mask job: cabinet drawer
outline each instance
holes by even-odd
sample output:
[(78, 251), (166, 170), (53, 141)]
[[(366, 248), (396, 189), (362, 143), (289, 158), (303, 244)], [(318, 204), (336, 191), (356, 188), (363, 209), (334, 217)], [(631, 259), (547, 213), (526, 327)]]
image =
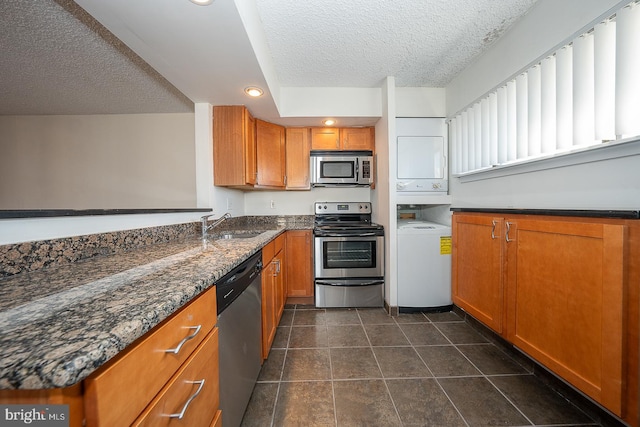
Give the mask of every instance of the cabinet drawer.
[(274, 255), (276, 255), (284, 248), (285, 244), (285, 233), (283, 233), (276, 237), (275, 241), (274, 251)]
[[(210, 289), (155, 329), (146, 336), (91, 376), (85, 382), (85, 406), (87, 425), (96, 426), (115, 426), (131, 424), (199, 344), (216, 325), (216, 289)], [(176, 349), (183, 342), (178, 352), (165, 352), (169, 349)]]
[[(216, 327), (174, 377), (162, 390), (140, 417), (133, 425), (154, 427), (167, 426), (209, 427), (219, 409), (218, 352), (218, 330)], [(182, 419), (178, 417), (181, 413)]]

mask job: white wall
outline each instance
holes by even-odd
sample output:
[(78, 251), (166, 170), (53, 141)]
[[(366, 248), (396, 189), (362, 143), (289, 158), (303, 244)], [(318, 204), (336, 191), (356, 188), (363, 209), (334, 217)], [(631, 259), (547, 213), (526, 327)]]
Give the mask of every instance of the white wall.
[(446, 90), (442, 88), (414, 87), (397, 87), (395, 90), (395, 117), (446, 117)]
[[(314, 202), (333, 201), (339, 202), (346, 201), (350, 201), (367, 202), (371, 201), (371, 190), (368, 188), (314, 188), (309, 191), (250, 191), (244, 193), (245, 207), (245, 215), (314, 215), (314, 210), (313, 206)], [(271, 201), (273, 201), (273, 208), (271, 208)]]
[(93, 209), (126, 208), (190, 208), (195, 206), (194, 140), (193, 113), (176, 114), (84, 115), (62, 116), (0, 116), (0, 209)]
[[(522, 208), (577, 209), (637, 209), (640, 198), (640, 186), (636, 177), (640, 159), (640, 149), (637, 143), (632, 143), (618, 149), (599, 150), (612, 153), (609, 157), (594, 153), (590, 155), (569, 155), (566, 166), (536, 161), (527, 167), (512, 167), (510, 175), (498, 176), (492, 172), (476, 175), (477, 180), (453, 178), (449, 184), (454, 207)], [(628, 3), (611, 0), (539, 0), (530, 12), (487, 52), (468, 67), (447, 87), (447, 111), (450, 116), (528, 66), (547, 52), (551, 52), (585, 30), (602, 16), (608, 16), (614, 7)]]
[(383, 93), (382, 104), (382, 117), (376, 125), (376, 157), (377, 169), (379, 176), (376, 180), (376, 187), (373, 193), (372, 208), (373, 212), (372, 216), (374, 222), (381, 224), (385, 227), (385, 302), (392, 307), (397, 306), (397, 287), (395, 223), (395, 203), (393, 199), (394, 192), (390, 191), (389, 172), (392, 155), (390, 151), (390, 141), (395, 139), (395, 108), (396, 102), (395, 89), (395, 78), (387, 77), (382, 88)]

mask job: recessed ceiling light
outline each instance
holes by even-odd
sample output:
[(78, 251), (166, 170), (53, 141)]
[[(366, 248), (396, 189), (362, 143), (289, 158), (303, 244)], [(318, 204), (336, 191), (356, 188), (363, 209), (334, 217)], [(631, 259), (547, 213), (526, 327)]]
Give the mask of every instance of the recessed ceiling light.
[(263, 95), (263, 90), (257, 87), (248, 87), (244, 90), (246, 94), (252, 97), (258, 97), (262, 95)]
[(325, 121), (324, 119), (322, 123), (327, 126), (331, 126), (335, 124), (337, 122), (333, 119), (326, 119)]
[(189, 0), (193, 3), (197, 5), (205, 6), (206, 5), (210, 5), (215, 0)]

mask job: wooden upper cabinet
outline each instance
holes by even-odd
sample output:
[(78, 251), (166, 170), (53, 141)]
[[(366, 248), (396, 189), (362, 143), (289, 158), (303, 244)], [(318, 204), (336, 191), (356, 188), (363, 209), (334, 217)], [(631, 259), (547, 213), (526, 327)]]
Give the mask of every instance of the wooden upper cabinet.
[(286, 188), (294, 190), (299, 189), (305, 190), (310, 189), (310, 159), (309, 155), (310, 149), (310, 128), (286, 128)]
[(362, 128), (343, 128), (340, 130), (341, 150), (369, 150), (374, 151), (375, 146), (374, 133), (374, 127), (364, 127)]
[(311, 149), (316, 150), (340, 150), (340, 128), (311, 128)]
[(314, 150), (369, 150), (374, 151), (375, 144), (374, 137), (374, 127), (352, 127), (350, 128), (311, 128), (311, 148)]
[(245, 106), (214, 106), (213, 111), (213, 130), (214, 184), (218, 186), (225, 186), (243, 188), (252, 188), (256, 183), (256, 176), (257, 170), (255, 120)]
[(285, 188), (285, 128), (281, 126), (258, 119), (256, 120), (257, 174), (257, 179), (256, 186), (260, 187)]

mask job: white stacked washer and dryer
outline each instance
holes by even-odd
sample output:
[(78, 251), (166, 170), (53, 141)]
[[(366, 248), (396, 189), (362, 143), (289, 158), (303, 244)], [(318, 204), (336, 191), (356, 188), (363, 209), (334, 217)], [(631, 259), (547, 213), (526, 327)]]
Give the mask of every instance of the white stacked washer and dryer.
[(445, 225), (413, 219), (398, 219), (397, 240), (398, 252), (398, 304), (400, 312), (431, 311), (448, 311), (452, 308), (451, 289), (451, 228)]

